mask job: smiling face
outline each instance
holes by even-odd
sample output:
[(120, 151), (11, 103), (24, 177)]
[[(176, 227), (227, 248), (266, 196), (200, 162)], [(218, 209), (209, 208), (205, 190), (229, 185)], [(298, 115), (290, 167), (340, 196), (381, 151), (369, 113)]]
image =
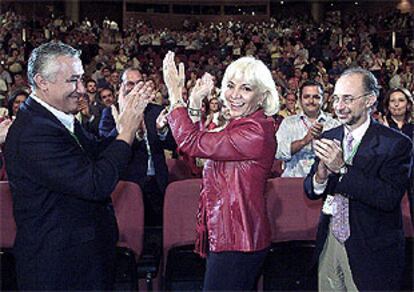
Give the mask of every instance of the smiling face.
[(83, 67), (80, 59), (76, 57), (64, 56), (59, 56), (54, 61), (55, 65), (58, 69), (54, 75), (53, 80), (49, 80), (40, 74), (36, 74), (35, 81), (39, 90), (36, 92), (38, 96), (51, 106), (65, 113), (76, 113), (78, 109), (78, 103), (79, 99), (86, 91), (81, 79), (84, 73)]
[(226, 88), (224, 94), (226, 101), (227, 106), (229, 109), (229, 114), (231, 118), (238, 118), (250, 115), (258, 109), (260, 103), (263, 98), (263, 96), (260, 92), (257, 87), (251, 84), (242, 78), (233, 78), (228, 80)]
[(305, 86), (303, 87), (300, 99), (300, 103), (302, 108), (305, 115), (312, 118), (316, 118), (319, 114), (323, 101), (322, 91), (319, 86), (313, 85), (309, 86)]
[[(339, 78), (335, 86), (333, 97), (333, 106), (338, 119), (341, 123), (347, 125), (352, 129), (356, 129), (368, 119), (369, 115), (370, 109), (376, 100), (376, 96), (372, 94), (365, 92), (362, 81), (363, 77), (361, 74), (349, 74)], [(346, 102), (347, 98), (350, 101)]]

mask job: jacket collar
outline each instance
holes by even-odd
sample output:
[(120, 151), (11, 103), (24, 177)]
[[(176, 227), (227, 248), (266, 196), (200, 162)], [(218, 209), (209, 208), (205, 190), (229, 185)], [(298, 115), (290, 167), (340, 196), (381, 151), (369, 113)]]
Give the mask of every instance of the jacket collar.
[[(77, 139), (74, 136), (62, 123), (58, 118), (34, 99), (30, 96), (29, 96), (24, 103), (24, 107), (26, 107), (34, 112), (39, 115), (42, 116), (47, 119), (51, 122), (56, 126), (63, 130), (67, 135), (71, 136), (71, 140), (75, 141), (74, 142), (74, 143), (79, 144)], [(76, 119), (75, 122), (75, 127), (73, 128), (76, 128)]]
[[(359, 168), (364, 169), (370, 166), (370, 160), (376, 152), (379, 145), (378, 130), (378, 122), (377, 122), (371, 118), (370, 120), (370, 124), (361, 141), (353, 161), (353, 165)], [(344, 137), (344, 126), (340, 127), (336, 138), (340, 141), (342, 141)]]

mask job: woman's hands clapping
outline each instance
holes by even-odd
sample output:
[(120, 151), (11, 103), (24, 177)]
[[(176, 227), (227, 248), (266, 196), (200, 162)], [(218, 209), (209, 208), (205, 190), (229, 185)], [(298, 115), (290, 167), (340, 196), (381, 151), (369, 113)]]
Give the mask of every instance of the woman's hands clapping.
[(165, 85), (167, 86), (169, 98), (170, 105), (174, 107), (178, 104), (183, 104), (182, 97), (182, 91), (185, 84), (185, 79), (184, 64), (180, 63), (177, 71), (177, 67), (174, 59), (175, 55), (173, 52), (169, 51), (166, 55), (163, 61), (163, 74)]
[(192, 89), (190, 93), (189, 100), (189, 107), (195, 109), (199, 109), (201, 108), (202, 100), (206, 97), (210, 97), (212, 90), (214, 86), (213, 76), (209, 73), (205, 73), (201, 79), (197, 79), (195, 85)]

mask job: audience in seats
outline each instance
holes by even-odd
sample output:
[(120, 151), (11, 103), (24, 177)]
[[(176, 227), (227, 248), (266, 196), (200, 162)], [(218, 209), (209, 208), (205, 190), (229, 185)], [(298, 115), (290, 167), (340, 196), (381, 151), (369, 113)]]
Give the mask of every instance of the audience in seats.
[[(338, 125), (334, 105), (334, 85), (345, 70), (353, 66), (360, 66), (369, 70), (374, 74), (382, 88), (378, 98), (379, 122), (403, 133), (413, 139), (412, 96), (414, 89), (413, 67), (414, 63), (414, 39), (411, 32), (414, 23), (411, 15), (391, 10), (378, 12), (373, 16), (361, 11), (341, 11), (341, 16), (328, 11), (320, 23), (316, 23), (302, 11), (290, 16), (282, 13), (262, 22), (236, 21), (219, 21), (211, 23), (190, 24), (191, 29), (158, 28), (150, 22), (134, 18), (125, 25), (123, 31), (110, 31), (111, 21), (107, 18), (103, 26), (94, 21), (75, 22), (61, 17), (27, 17), (8, 10), (0, 15), (0, 143), (3, 144), (21, 103), (30, 93), (27, 77), (28, 57), (33, 49), (44, 42), (61, 40), (83, 52), (81, 59), (85, 72), (85, 93), (80, 99), (76, 117), (85, 130), (99, 137), (99, 129), (112, 140), (117, 131), (119, 104), (118, 96), (125, 95), (136, 83), (127, 85), (128, 76), (119, 74), (126, 68), (133, 76), (139, 74), (153, 89), (150, 93), (156, 96), (154, 103), (168, 106), (169, 98), (165, 82), (160, 73), (163, 69), (161, 61), (168, 48), (177, 52), (176, 58), (186, 65), (188, 82), (182, 88), (182, 98), (189, 103), (188, 113), (194, 121), (201, 121), (198, 127), (208, 135), (225, 131), (227, 123), (225, 112), (215, 112), (217, 102), (221, 107), (223, 100), (219, 88), (204, 84), (211, 92), (203, 97), (208, 104), (203, 108), (192, 104), (197, 95), (196, 79), (208, 71), (215, 83), (221, 83), (227, 67), (237, 59), (248, 54), (263, 61), (270, 70), (281, 100), (282, 110), (274, 117), (277, 125), (281, 127), (276, 136), (279, 143), (275, 157), (285, 161), (285, 170), (282, 176), (306, 176), (315, 159), (315, 141), (326, 135), (326, 130)], [(164, 149), (176, 150), (170, 128), (164, 132), (165, 114), (160, 106), (151, 103), (145, 112), (145, 118), (134, 135), (132, 159), (125, 169), (120, 170), (121, 178), (137, 182), (144, 191), (147, 225), (161, 225), (162, 201), (168, 178)], [(182, 153), (194, 173), (201, 174), (201, 163), (196, 164), (193, 159)], [(411, 183), (409, 194), (412, 220), (414, 225), (414, 183)], [(397, 33), (396, 47), (391, 47), (390, 26)], [(5, 164), (1, 159), (0, 179), (7, 179)], [(323, 85), (305, 86), (309, 79), (318, 81)], [(382, 241), (390, 242), (396, 237), (388, 236)], [(34, 123), (35, 130), (41, 130), (39, 125)], [(346, 175), (341, 173), (340, 178), (345, 179)], [(121, 88), (128, 88), (123, 94)]]
[(323, 112), (321, 109), (323, 102), (323, 89), (321, 84), (312, 80), (308, 80), (301, 85), (299, 101), (303, 112), (298, 114), (286, 117), (281, 123), (276, 134), (277, 142), (277, 146), (276, 159), (280, 159), (284, 161), (284, 170), (281, 177), (305, 177), (309, 172), (315, 158), (315, 154), (313, 150), (313, 143), (315, 139), (319, 139), (322, 132), (330, 129), (339, 125), (339, 122), (331, 117), (330, 114)]

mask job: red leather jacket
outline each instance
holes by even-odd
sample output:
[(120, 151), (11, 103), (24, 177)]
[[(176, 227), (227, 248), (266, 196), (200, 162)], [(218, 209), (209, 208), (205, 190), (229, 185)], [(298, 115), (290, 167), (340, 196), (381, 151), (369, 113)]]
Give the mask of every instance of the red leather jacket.
[(266, 211), (264, 194), (266, 181), (274, 159), (276, 147), (274, 122), (272, 118), (267, 118), (262, 109), (249, 116), (231, 121), (221, 132), (210, 132), (200, 131), (196, 124), (192, 123), (185, 108), (177, 108), (168, 117), (169, 124), (180, 151), (195, 157), (205, 158), (209, 159), (205, 164), (203, 172), (203, 183), (200, 198), (199, 211), (197, 217), (197, 230), (196, 251), (204, 257), (208, 248), (212, 252), (229, 251), (237, 251), (250, 252), (265, 249), (270, 245), (271, 233)]

